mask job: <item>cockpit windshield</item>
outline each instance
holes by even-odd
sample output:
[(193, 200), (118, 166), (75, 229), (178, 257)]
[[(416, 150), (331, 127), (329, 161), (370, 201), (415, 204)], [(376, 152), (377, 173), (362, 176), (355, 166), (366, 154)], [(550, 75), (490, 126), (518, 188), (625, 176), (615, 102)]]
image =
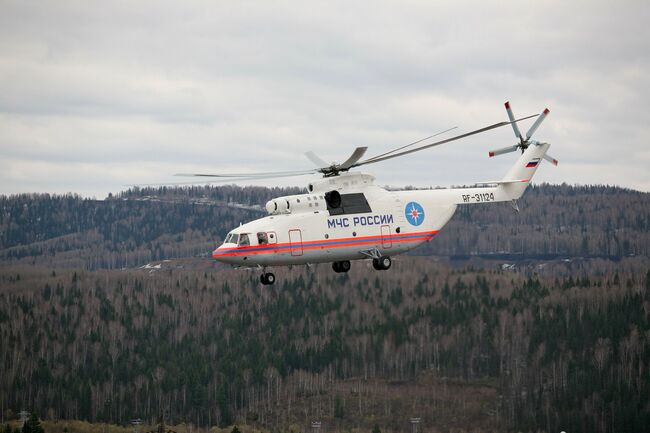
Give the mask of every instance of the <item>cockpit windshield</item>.
[(248, 234), (244, 233), (240, 234), (236, 233), (229, 233), (224, 240), (224, 244), (229, 243), (236, 244), (239, 246), (250, 246), (250, 239)]
[(224, 241), (224, 243), (233, 243), (237, 244), (239, 241), (239, 235), (235, 233), (229, 233), (226, 237)]

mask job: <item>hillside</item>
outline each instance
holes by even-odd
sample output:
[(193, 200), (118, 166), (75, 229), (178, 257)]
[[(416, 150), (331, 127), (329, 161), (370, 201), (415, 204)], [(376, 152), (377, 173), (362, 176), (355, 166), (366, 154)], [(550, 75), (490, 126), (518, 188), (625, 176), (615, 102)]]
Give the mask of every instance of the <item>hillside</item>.
[(333, 274), (327, 265), (278, 271), (280, 283), (271, 289), (260, 286), (256, 272), (234, 270), (215, 272), (179, 269), (163, 264), (160, 270), (93, 271), (38, 271), (28, 268), (0, 271), (0, 337), (2, 412), (28, 407), (47, 417), (122, 423), (137, 416), (151, 421), (164, 413), (172, 423), (189, 422), (199, 426), (251, 423), (270, 429), (295, 424), (306, 426), (315, 418), (339, 429), (357, 425), (369, 430), (375, 422), (389, 430), (401, 429), (409, 416), (421, 416), (437, 428), (470, 427), (557, 431), (648, 431), (650, 380), (645, 372), (650, 353), (650, 261), (645, 258), (624, 259), (617, 263), (598, 259), (530, 265), (515, 271), (502, 271), (497, 263), (471, 262), (463, 266), (427, 258), (401, 259), (391, 271), (380, 276), (366, 266), (356, 266), (348, 275)]

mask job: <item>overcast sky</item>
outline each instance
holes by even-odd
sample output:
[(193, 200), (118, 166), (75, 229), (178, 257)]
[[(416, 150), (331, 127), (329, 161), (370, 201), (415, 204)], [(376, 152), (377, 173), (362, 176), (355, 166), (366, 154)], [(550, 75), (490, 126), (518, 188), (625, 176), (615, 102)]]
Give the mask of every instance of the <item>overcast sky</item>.
[[(552, 143), (549, 153), (561, 161), (557, 168), (545, 162), (534, 179), (539, 182), (618, 185), (650, 192), (650, 1), (594, 1), (492, 2), (482, 1), (318, 2), (242, 1), (168, 2), (0, 1), (0, 194), (27, 192), (75, 192), (100, 199), (131, 184), (180, 181), (171, 175), (178, 172), (265, 171), (313, 168), (302, 153), (312, 150), (327, 161), (344, 161), (356, 146), (369, 146), (369, 154), (376, 154), (453, 126), (461, 133), (507, 119), (503, 104), (508, 99), (520, 118), (550, 107), (551, 113), (534, 137)], [(516, 143), (511, 129), (507, 127), (396, 160), (369, 166), (380, 184), (429, 186), (463, 184), (500, 178), (517, 157), (513, 154), (488, 159), (488, 150)], [(308, 179), (292, 178), (281, 184), (306, 184)]]

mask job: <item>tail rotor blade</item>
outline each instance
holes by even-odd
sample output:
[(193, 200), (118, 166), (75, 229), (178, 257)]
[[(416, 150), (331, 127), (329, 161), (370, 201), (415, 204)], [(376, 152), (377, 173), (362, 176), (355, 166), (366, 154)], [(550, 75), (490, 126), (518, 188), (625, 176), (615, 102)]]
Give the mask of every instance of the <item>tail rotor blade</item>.
[(514, 145), (512, 146), (511, 146), (495, 150), (489, 152), (489, 156), (492, 157), (516, 151), (519, 147), (519, 145)]
[(523, 138), (516, 122), (515, 123), (515, 118), (511, 109), (509, 101), (505, 102), (505, 107), (510, 121), (514, 132), (516, 137), (521, 141), (523, 141)]
[(530, 139), (536, 130), (540, 125), (549, 113), (551, 111), (547, 108), (544, 109), (544, 110), (539, 116), (528, 131), (527, 133), (526, 140), (527, 141)]
[(556, 166), (558, 165), (559, 161), (556, 159), (547, 154), (545, 154), (543, 158), (551, 163)]

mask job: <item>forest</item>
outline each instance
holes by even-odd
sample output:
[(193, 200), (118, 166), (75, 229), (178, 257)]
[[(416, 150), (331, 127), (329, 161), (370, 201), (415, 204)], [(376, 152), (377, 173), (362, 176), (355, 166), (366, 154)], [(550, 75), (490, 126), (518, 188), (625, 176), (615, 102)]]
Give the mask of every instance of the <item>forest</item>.
[(546, 431), (595, 432), (650, 431), (650, 238), (650, 202), (646, 193), (601, 186), (542, 185), (530, 189), (521, 201), (519, 214), (508, 205), (461, 208), (440, 235), (410, 256), (398, 257), (390, 271), (377, 273), (368, 262), (356, 262), (349, 274), (334, 274), (328, 265), (280, 269), (276, 286), (261, 286), (256, 271), (232, 269), (213, 263), (207, 254), (231, 227), (260, 215), (259, 204), (287, 190), (229, 187), (131, 190), (99, 202), (74, 196), (26, 195), (1, 197), (0, 296), (0, 423), (14, 420), (19, 410), (28, 409), (46, 420), (79, 420), (124, 425), (133, 418), (177, 424), (188, 423), (206, 431), (214, 426), (248, 425), (267, 431), (307, 431), (313, 420), (321, 420), (329, 431), (361, 430), (407, 431), (409, 417), (422, 417), (421, 431)]

